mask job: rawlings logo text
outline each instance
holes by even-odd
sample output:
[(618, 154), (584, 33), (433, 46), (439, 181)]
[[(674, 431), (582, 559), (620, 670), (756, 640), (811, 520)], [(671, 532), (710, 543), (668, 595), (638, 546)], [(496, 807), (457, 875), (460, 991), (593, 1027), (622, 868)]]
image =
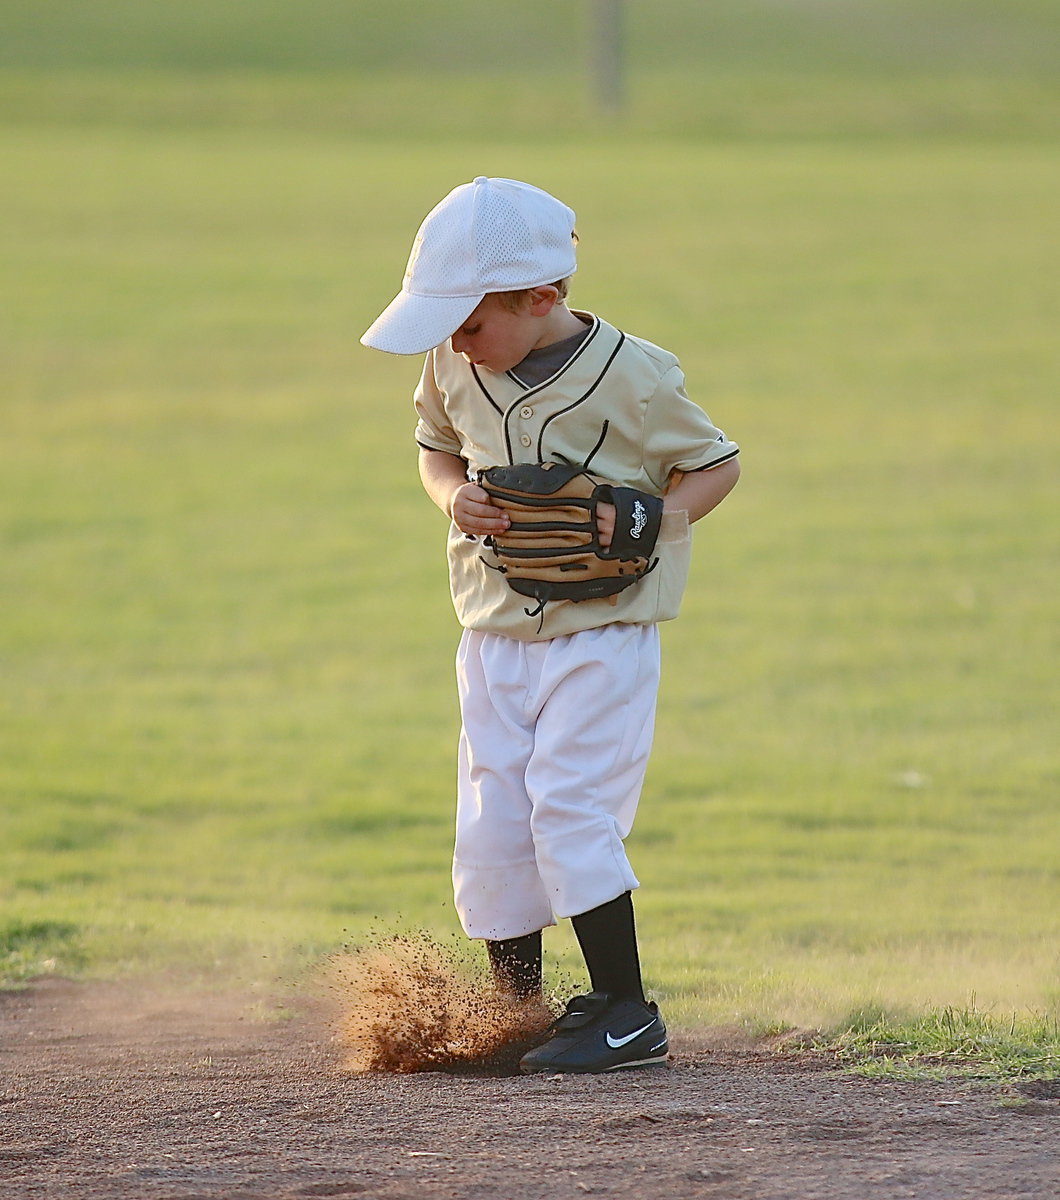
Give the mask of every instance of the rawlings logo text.
[(633, 514), (634, 518), (632, 527), (629, 535), (634, 538), (639, 538), (647, 523), (647, 512), (645, 506), (640, 500), (635, 500), (633, 507)]

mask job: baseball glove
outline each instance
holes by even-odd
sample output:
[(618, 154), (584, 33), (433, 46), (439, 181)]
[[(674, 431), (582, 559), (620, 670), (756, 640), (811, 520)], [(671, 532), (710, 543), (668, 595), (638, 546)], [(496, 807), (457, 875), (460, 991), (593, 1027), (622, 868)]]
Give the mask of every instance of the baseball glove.
[[(581, 601), (611, 597), (642, 579), (659, 562), (652, 555), (662, 522), (663, 499), (633, 488), (611, 484), (593, 476), (580, 467), (550, 462), (494, 467), (478, 472), (477, 483), (491, 496), (491, 502), (509, 513), (509, 529), (486, 540), (498, 562), (486, 564), (502, 572), (513, 590), (537, 601), (537, 608), (526, 610), (529, 616), (538, 616), (549, 601)], [(608, 547), (601, 545), (596, 511), (601, 503), (611, 504), (617, 512), (614, 533)]]

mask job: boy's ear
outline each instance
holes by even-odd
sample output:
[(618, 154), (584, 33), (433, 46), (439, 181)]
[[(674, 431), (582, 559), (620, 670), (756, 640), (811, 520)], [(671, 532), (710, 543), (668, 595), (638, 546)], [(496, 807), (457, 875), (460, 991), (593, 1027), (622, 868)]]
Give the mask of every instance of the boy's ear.
[(529, 290), (530, 306), (530, 313), (537, 317), (547, 316), (559, 299), (559, 291), (554, 285), (542, 285)]

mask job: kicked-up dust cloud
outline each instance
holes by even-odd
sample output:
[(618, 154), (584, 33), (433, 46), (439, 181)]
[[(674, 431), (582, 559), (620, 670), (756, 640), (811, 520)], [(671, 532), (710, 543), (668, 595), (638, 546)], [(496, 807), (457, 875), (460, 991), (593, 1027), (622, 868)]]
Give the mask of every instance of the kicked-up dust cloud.
[(516, 1073), (520, 1056), (540, 1041), (559, 1010), (540, 998), (520, 1000), (496, 991), (485, 970), (478, 972), (425, 934), (388, 936), (368, 946), (344, 951), (327, 961), (326, 978), (337, 1007), (338, 1035), (347, 1052), (345, 1065), (349, 1070), (403, 1073), (431, 1071), (501, 1074)]

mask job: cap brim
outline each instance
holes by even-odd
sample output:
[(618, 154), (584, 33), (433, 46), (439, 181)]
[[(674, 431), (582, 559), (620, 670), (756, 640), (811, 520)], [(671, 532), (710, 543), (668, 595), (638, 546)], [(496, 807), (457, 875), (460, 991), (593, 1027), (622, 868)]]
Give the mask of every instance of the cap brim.
[(424, 296), (402, 291), (391, 303), (363, 335), (360, 340), (364, 346), (399, 355), (410, 355), (424, 353), (443, 343), (455, 332), (482, 300), (483, 296), (440, 297)]

